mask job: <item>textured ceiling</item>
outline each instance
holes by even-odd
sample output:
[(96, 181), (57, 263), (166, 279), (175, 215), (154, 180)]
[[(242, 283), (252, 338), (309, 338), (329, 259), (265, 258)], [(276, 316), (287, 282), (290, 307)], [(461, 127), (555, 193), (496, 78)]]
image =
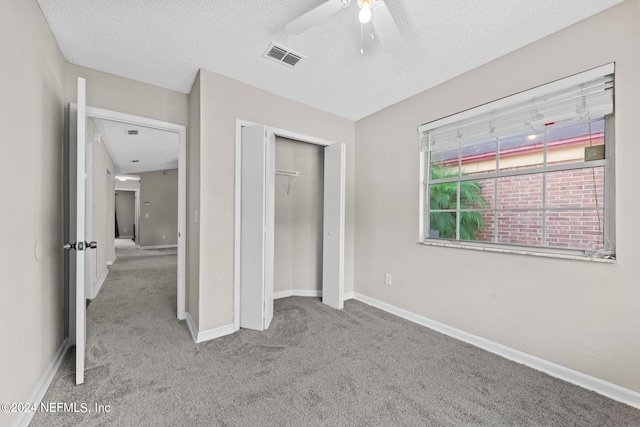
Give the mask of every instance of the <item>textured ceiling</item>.
[[(135, 125), (108, 120), (93, 118), (104, 143), (116, 166), (116, 175), (132, 174), (150, 171), (177, 169), (178, 165), (179, 137), (176, 133)], [(137, 130), (139, 135), (128, 135), (127, 130)], [(139, 162), (131, 162), (136, 159)]]
[[(385, 52), (376, 40), (366, 39), (364, 55), (360, 54), (361, 38), (357, 1), (353, 0), (350, 6), (300, 35), (284, 33), (285, 24), (320, 4), (323, 0), (37, 0), (68, 62), (187, 93), (200, 67), (352, 120), (357, 120), (499, 57), (621, 2), (615, 0), (386, 0), (404, 38), (404, 45), (395, 52)], [(293, 69), (262, 57), (271, 40), (304, 55), (305, 59)]]

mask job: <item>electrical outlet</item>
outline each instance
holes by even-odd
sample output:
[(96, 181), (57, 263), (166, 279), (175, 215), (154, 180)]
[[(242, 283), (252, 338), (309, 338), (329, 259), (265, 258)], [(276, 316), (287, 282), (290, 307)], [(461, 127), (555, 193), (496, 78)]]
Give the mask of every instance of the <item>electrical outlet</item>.
[(166, 239), (166, 235), (162, 235), (162, 240), (165, 240)]
[(385, 273), (385, 284), (390, 285), (392, 285), (392, 275), (389, 273)]

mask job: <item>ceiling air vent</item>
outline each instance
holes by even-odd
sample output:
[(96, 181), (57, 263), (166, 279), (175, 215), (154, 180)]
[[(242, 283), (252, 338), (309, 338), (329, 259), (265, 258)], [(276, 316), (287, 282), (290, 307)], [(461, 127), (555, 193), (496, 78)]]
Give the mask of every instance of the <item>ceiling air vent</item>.
[(277, 45), (272, 42), (266, 51), (264, 55), (266, 58), (271, 59), (278, 62), (288, 66), (293, 67), (303, 58), (305, 58), (301, 54), (294, 52), (289, 49), (282, 46)]
[(130, 130), (125, 130), (126, 134), (129, 135), (138, 135), (138, 130), (132, 129), (134, 130), (128, 129)]

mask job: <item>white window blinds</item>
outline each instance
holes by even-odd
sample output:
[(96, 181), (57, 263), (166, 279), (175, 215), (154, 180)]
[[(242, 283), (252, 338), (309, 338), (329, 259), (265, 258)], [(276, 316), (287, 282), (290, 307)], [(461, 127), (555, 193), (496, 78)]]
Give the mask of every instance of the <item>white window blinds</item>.
[(574, 123), (601, 118), (612, 113), (614, 109), (613, 94), (613, 82), (614, 64), (612, 63), (508, 97), (420, 126), (421, 140), (421, 152), (449, 150), (504, 136), (531, 132), (549, 125)]

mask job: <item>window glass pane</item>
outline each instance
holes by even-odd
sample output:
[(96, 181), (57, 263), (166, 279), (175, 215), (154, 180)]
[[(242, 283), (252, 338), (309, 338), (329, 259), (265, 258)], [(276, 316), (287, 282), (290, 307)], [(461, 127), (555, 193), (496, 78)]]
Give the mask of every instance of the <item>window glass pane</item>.
[(543, 206), (543, 174), (531, 174), (527, 175), (521, 175), (498, 178), (497, 187), (498, 198), (497, 199), (497, 207), (499, 210), (522, 209), (541, 209)]
[(460, 197), (461, 209), (469, 209), (480, 210), (493, 209), (495, 206), (495, 190), (496, 180), (492, 178), (490, 179), (480, 179), (468, 181), (461, 181), (460, 186)]
[(456, 212), (431, 212), (429, 217), (430, 221), (428, 232), (428, 238), (439, 238), (452, 240), (456, 239)]
[(493, 208), (493, 201), (495, 197), (495, 179), (486, 179), (482, 180), (478, 180), (460, 181), (460, 209), (475, 209), (473, 210), (482, 209)]
[(496, 171), (496, 155), (497, 141), (492, 138), (491, 140), (479, 142), (463, 146), (461, 153), (462, 157), (461, 161), (462, 165), (462, 174), (465, 175), (483, 173), (490, 173)]
[(542, 246), (542, 211), (497, 211), (497, 243), (519, 245)]
[(459, 176), (459, 162), (458, 164), (459, 152), (456, 148), (452, 150), (442, 151), (435, 151), (431, 153), (430, 160), (431, 179), (439, 179), (447, 177)]
[(546, 213), (546, 234), (547, 246), (552, 247), (591, 251), (595, 251), (604, 249), (604, 215), (603, 210), (595, 210), (569, 211), (550, 211)]
[(458, 182), (452, 182), (450, 183), (442, 183), (429, 185), (429, 206), (430, 210), (457, 210), (457, 190)]
[(539, 167), (544, 165), (544, 132), (532, 130), (532, 133), (526, 133), (511, 137), (504, 137), (500, 138), (499, 160), (499, 167), (501, 171), (514, 170), (533, 167)]
[[(488, 225), (492, 225), (493, 221), (493, 212), (467, 211), (460, 211), (460, 222), (459, 226), (460, 230), (459, 234), (460, 240), (478, 240), (478, 236), (481, 236), (483, 232), (487, 227)], [(487, 224), (485, 213), (491, 215), (491, 223)]]
[(589, 168), (552, 172), (547, 173), (546, 192), (546, 203), (548, 208), (601, 208), (604, 204), (604, 167), (598, 167), (594, 168)]
[[(493, 242), (494, 238), (495, 226), (495, 215), (493, 211), (482, 211), (478, 213), (480, 213), (484, 221), (484, 226), (479, 228), (475, 232), (475, 238), (468, 240), (472, 240), (486, 242)], [(462, 223), (461, 226), (462, 229)], [(461, 235), (462, 238), (462, 232)]]
[(549, 126), (547, 139), (548, 153), (547, 164), (552, 165), (582, 162), (586, 161), (587, 159), (596, 160), (604, 159), (604, 119), (593, 121), (565, 127)]

